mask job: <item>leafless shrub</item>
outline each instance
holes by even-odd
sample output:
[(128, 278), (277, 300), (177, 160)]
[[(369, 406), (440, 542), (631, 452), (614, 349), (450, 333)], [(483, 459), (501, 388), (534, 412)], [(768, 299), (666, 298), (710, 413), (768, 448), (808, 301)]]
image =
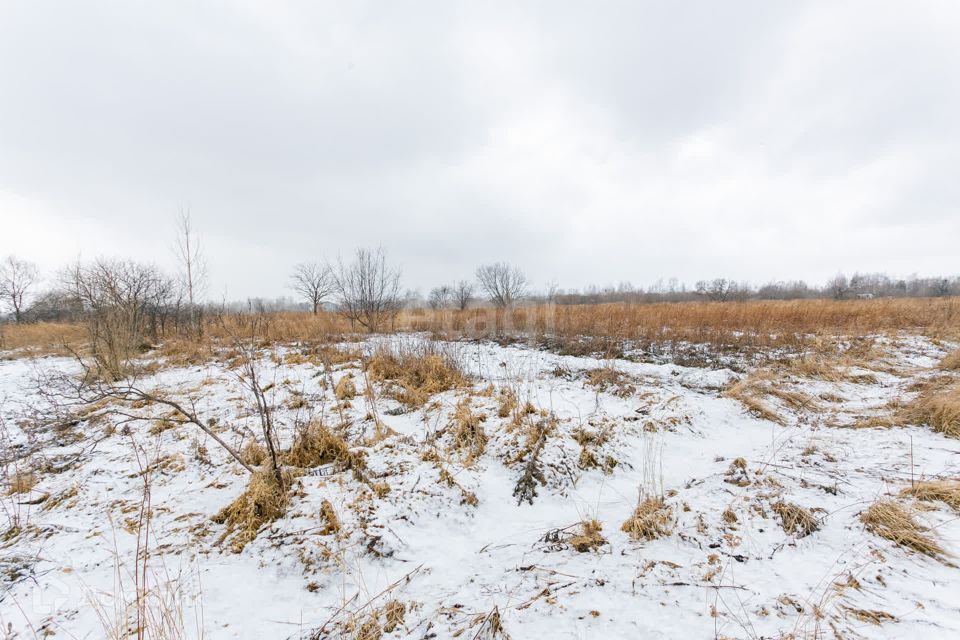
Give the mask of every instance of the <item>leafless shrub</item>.
[(198, 337), (201, 333), (203, 326), (202, 309), (198, 304), (198, 298), (203, 295), (206, 286), (208, 274), (206, 260), (200, 243), (194, 231), (190, 213), (188, 209), (181, 209), (177, 221), (177, 235), (174, 247), (174, 253), (180, 268), (180, 276), (181, 284), (186, 300), (186, 317), (190, 333)]
[(513, 493), (518, 505), (525, 501), (532, 505), (534, 499), (537, 495), (537, 485), (545, 485), (546, 481), (540, 461), (540, 456), (549, 434), (555, 425), (553, 420), (545, 418), (530, 425), (530, 429), (527, 435), (526, 458), (521, 475), (516, 484)]
[(379, 248), (375, 250), (358, 249), (355, 254), (354, 261), (348, 264), (340, 260), (336, 269), (332, 270), (334, 284), (339, 300), (340, 312), (353, 323), (357, 323), (372, 333), (380, 330), (395, 318), (401, 307), (400, 284), (400, 272), (387, 264), (385, 252)]

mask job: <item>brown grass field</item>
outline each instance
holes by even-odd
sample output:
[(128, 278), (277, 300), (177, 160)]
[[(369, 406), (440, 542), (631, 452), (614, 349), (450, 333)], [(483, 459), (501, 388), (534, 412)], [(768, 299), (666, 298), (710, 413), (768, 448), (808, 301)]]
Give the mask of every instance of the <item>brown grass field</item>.
[[(628, 340), (640, 346), (661, 343), (692, 343), (732, 350), (773, 348), (816, 349), (836, 340), (885, 334), (912, 333), (942, 339), (956, 339), (960, 334), (960, 297), (942, 298), (910, 298), (842, 301), (820, 300), (658, 303), (654, 304), (534, 305), (504, 311), (487, 308), (460, 310), (411, 309), (401, 311), (388, 328), (392, 331), (423, 331), (448, 339), (494, 337), (519, 338), (542, 338), (566, 344), (584, 338), (605, 341), (614, 346)], [(323, 342), (362, 330), (338, 314), (326, 311), (318, 314), (287, 312), (267, 314), (258, 335), (271, 342)], [(80, 346), (86, 337), (82, 326), (62, 322), (0, 326), (0, 349), (51, 353), (64, 352), (63, 345)], [(231, 316), (221, 321), (208, 321), (203, 334), (206, 338), (227, 339), (231, 331), (243, 333), (242, 321)], [(175, 336), (160, 336), (163, 341), (176, 342)]]

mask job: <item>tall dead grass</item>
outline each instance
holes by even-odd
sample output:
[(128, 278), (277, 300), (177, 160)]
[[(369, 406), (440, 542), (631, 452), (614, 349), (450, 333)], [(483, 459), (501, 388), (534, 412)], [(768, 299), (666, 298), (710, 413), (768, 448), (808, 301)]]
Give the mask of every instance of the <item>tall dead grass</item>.
[(584, 336), (613, 338), (641, 343), (679, 341), (735, 348), (756, 347), (791, 347), (810, 346), (825, 336), (859, 336), (900, 331), (907, 331), (940, 337), (956, 337), (960, 332), (960, 298), (902, 298), (846, 301), (814, 300), (634, 304), (620, 303), (581, 305), (540, 305), (495, 312), (486, 308), (462, 311), (406, 310), (398, 319), (398, 327), (411, 330), (459, 334), (491, 334), (512, 331), (572, 338)]
[(901, 491), (902, 496), (911, 497), (928, 502), (939, 501), (946, 504), (956, 511), (960, 513), (960, 480), (932, 480), (917, 482)]
[(69, 353), (69, 348), (79, 348), (83, 343), (86, 337), (86, 329), (80, 324), (39, 322), (40, 323), (6, 324), (0, 323), (0, 351), (26, 350), (32, 355), (64, 355)]
[(435, 342), (410, 342), (382, 344), (364, 364), (367, 372), (374, 381), (389, 383), (388, 395), (405, 405), (414, 408), (422, 407), (432, 395), (460, 387), (467, 383), (468, 378), (455, 353), (451, 348)]
[(868, 531), (893, 542), (897, 545), (908, 548), (934, 558), (942, 558), (948, 554), (941, 545), (930, 533), (928, 528), (917, 522), (912, 509), (891, 500), (878, 500), (859, 516)]
[[(960, 298), (901, 298), (847, 301), (817, 300), (661, 303), (649, 304), (614, 303), (579, 305), (535, 305), (506, 310), (483, 308), (460, 310), (411, 309), (401, 312), (393, 327), (399, 331), (427, 331), (446, 337), (483, 337), (500, 336), (553, 337), (558, 348), (579, 347), (604, 351), (617, 350), (617, 345), (627, 340), (640, 346), (656, 343), (681, 343), (704, 344), (729, 351), (777, 347), (792, 349), (819, 347), (825, 349), (835, 346), (823, 338), (859, 336), (905, 331), (947, 339), (960, 339)], [(267, 313), (261, 337), (261, 341), (319, 343), (353, 333), (349, 321), (335, 312), (324, 311), (317, 314), (294, 312)], [(84, 341), (84, 329), (78, 325), (45, 323), (0, 326), (0, 350), (25, 348), (55, 348), (65, 338), (73, 344)], [(229, 341), (230, 336), (243, 332), (235, 316), (208, 319), (203, 329), (201, 340)], [(591, 344), (579, 345), (583, 336), (595, 339)], [(960, 362), (960, 355), (954, 355), (950, 362)]]
[(934, 431), (950, 437), (960, 438), (960, 380), (944, 377), (931, 380), (922, 386), (916, 398), (909, 402), (901, 404), (896, 410), (894, 420), (899, 423), (927, 425)]

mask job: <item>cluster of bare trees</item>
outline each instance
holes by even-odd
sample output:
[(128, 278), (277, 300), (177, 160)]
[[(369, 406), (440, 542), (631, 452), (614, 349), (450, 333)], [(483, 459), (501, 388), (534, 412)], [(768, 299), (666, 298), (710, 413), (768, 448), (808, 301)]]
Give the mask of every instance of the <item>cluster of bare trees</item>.
[(336, 301), (337, 309), (354, 324), (372, 332), (381, 330), (393, 321), (401, 308), (400, 271), (388, 263), (386, 254), (382, 248), (372, 249), (356, 249), (352, 260), (338, 259), (335, 264), (315, 262), (297, 264), (291, 276), (291, 288), (311, 305), (314, 314), (318, 313), (325, 301), (332, 298)]
[[(523, 299), (529, 294), (527, 277), (519, 268), (504, 262), (499, 262), (480, 266), (475, 273), (479, 289), (496, 308), (510, 308)], [(427, 298), (427, 303), (432, 309), (455, 308), (461, 310), (467, 309), (475, 299), (476, 284), (466, 280), (461, 280), (452, 285), (442, 285), (431, 290)]]
[(455, 308), (461, 310), (466, 310), (474, 299), (475, 286), (471, 281), (461, 280), (452, 285), (442, 285), (431, 290), (427, 298), (427, 304), (433, 309)]

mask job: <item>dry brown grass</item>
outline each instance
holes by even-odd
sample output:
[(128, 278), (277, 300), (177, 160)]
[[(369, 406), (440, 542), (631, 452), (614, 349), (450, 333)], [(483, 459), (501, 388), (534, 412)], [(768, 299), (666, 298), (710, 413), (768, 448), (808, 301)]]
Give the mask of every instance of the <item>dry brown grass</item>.
[(960, 480), (932, 480), (930, 481), (919, 481), (901, 491), (900, 496), (912, 497), (922, 501), (941, 501), (960, 513)]
[(38, 481), (37, 475), (29, 471), (18, 471), (11, 475), (8, 479), (9, 484), (7, 490), (8, 495), (22, 494), (26, 494), (33, 490)]
[(320, 531), (320, 535), (336, 535), (340, 533), (342, 526), (333, 505), (325, 498), (321, 504), (321, 518), (324, 523), (323, 527)]
[(582, 520), (578, 526), (579, 531), (567, 541), (569, 545), (577, 551), (582, 553), (597, 550), (608, 543), (602, 534), (602, 524), (596, 519)]
[(919, 524), (916, 520), (912, 509), (891, 500), (878, 500), (859, 516), (868, 531), (893, 542), (899, 546), (911, 549), (933, 558), (943, 558), (948, 554), (940, 544), (929, 532), (929, 528)]
[(751, 373), (731, 386), (724, 392), (724, 396), (740, 401), (748, 410), (763, 418), (781, 424), (785, 424), (785, 418), (769, 403), (769, 399), (774, 398), (787, 407), (796, 410), (817, 409), (819, 405), (812, 397), (804, 393), (789, 389), (785, 384), (782, 376), (770, 370), (761, 369)]
[(390, 600), (384, 606), (381, 612), (386, 620), (383, 626), (384, 632), (391, 633), (396, 629), (403, 625), (407, 608), (405, 604), (397, 600)]
[(746, 348), (819, 346), (824, 349), (835, 347), (823, 337), (867, 335), (906, 331), (937, 337), (956, 337), (960, 332), (960, 298), (915, 299), (904, 298), (843, 301), (813, 300), (633, 304), (621, 303), (522, 307), (509, 312), (475, 309), (464, 311), (406, 310), (398, 319), (398, 327), (411, 330), (432, 331), (442, 334), (492, 335), (510, 331), (572, 339), (585, 336), (635, 341), (640, 343), (681, 341), (742, 349)]
[(389, 383), (388, 394), (403, 404), (415, 408), (423, 406), (432, 395), (453, 389), (467, 384), (468, 379), (452, 350), (438, 343), (426, 342), (412, 344), (402, 343), (381, 346), (365, 363), (366, 370), (374, 381)]
[(452, 417), (451, 423), (449, 428), (452, 436), (451, 449), (459, 452), (463, 456), (464, 464), (469, 466), (485, 452), (488, 438), (481, 424), (486, 420), (486, 416), (472, 411), (469, 398), (464, 398), (457, 406)]
[(272, 472), (268, 471), (260, 471), (251, 476), (247, 487), (235, 500), (225, 507), (212, 518), (214, 522), (226, 525), (226, 529), (217, 541), (218, 545), (228, 541), (230, 550), (239, 554), (251, 541), (255, 539), (261, 528), (284, 516), (289, 500), (289, 488), (293, 479), (290, 474), (285, 474), (283, 487), (279, 486)]
[(813, 533), (819, 528), (819, 524), (816, 518), (806, 509), (796, 504), (780, 501), (772, 505), (773, 511), (779, 516), (783, 530), (789, 535), (795, 535), (799, 538), (804, 537)]
[(588, 371), (586, 375), (586, 384), (592, 387), (598, 391), (608, 392), (619, 397), (624, 398), (631, 396), (636, 392), (636, 388), (631, 377), (627, 374), (610, 366), (603, 366)]
[(955, 371), (960, 370), (960, 348), (944, 357), (939, 364), (940, 369), (951, 370)]
[(950, 437), (960, 438), (960, 380), (946, 376), (933, 379), (922, 385), (916, 398), (899, 406), (894, 415), (895, 422), (903, 424), (919, 424), (928, 426), (934, 431)]
[(298, 433), (290, 449), (284, 453), (282, 457), (285, 464), (302, 469), (313, 468), (321, 465), (334, 463), (342, 470), (348, 469), (362, 470), (364, 466), (362, 454), (352, 452), (346, 440), (318, 422), (313, 422)]
[(0, 323), (0, 351), (11, 350), (23, 350), (32, 355), (65, 355), (69, 353), (69, 348), (78, 349), (85, 341), (87, 336), (85, 327), (80, 324), (39, 322), (41, 323), (7, 324)]
[[(403, 331), (429, 331), (446, 337), (515, 335), (552, 336), (556, 348), (616, 355), (623, 340), (643, 345), (654, 343), (680, 343), (707, 344), (721, 350), (735, 351), (775, 347), (836, 352), (837, 346), (829, 338), (891, 333), (904, 331), (953, 340), (960, 337), (960, 298), (913, 299), (753, 301), (716, 303), (700, 302), (643, 304), (543, 305), (516, 308), (510, 312), (483, 308), (462, 311), (417, 309), (402, 311), (391, 329)], [(321, 344), (356, 332), (340, 314), (325, 311), (318, 314), (287, 312), (265, 314), (260, 337), (262, 343), (298, 343)], [(56, 322), (0, 326), (0, 350), (27, 348), (59, 352), (63, 343), (79, 345), (87, 339), (84, 326)], [(243, 328), (235, 317), (211, 319), (204, 326), (203, 339), (228, 344), (232, 335), (243, 335)], [(164, 341), (175, 338), (173, 334), (161, 336)]]
[(357, 395), (357, 390), (354, 382), (351, 376), (349, 374), (342, 377), (336, 385), (334, 392), (335, 392), (335, 397), (339, 400), (349, 400), (353, 398)]
[(628, 533), (633, 540), (652, 540), (670, 535), (673, 529), (672, 512), (671, 507), (667, 506), (662, 497), (647, 497), (640, 501), (632, 514), (623, 524), (621, 528), (624, 532)]

